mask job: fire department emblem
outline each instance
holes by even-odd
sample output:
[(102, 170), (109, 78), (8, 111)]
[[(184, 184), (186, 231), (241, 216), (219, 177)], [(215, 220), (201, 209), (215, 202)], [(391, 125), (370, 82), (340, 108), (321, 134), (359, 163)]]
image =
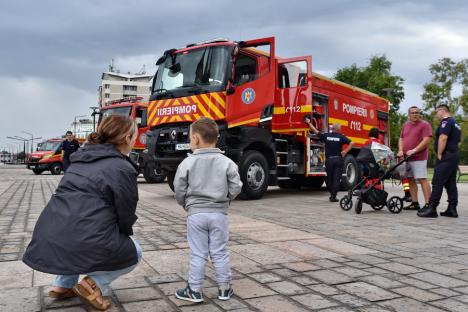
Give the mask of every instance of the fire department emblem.
[(246, 104), (250, 104), (254, 102), (256, 94), (255, 93), (254, 89), (250, 88), (246, 88), (242, 93), (242, 101)]

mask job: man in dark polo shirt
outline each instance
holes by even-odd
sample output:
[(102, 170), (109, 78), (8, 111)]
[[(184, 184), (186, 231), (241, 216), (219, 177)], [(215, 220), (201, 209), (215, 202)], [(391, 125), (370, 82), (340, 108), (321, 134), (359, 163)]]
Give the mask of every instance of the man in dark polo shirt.
[(62, 142), (63, 160), (63, 169), (65, 173), (70, 164), (70, 155), (76, 151), (79, 147), (79, 142), (75, 139), (74, 138), (73, 134), (71, 131), (67, 131), (66, 134), (66, 139)]
[(436, 131), (436, 136), (434, 146), (434, 150), (436, 154), (436, 161), (432, 183), (432, 193), (429, 202), (429, 206), (417, 213), (418, 217), (427, 217), (432, 218), (437, 217), (437, 213), (436, 209), (439, 204), (444, 186), (447, 190), (448, 206), (445, 212), (440, 213), (441, 216), (457, 218), (458, 192), (456, 182), (456, 177), (459, 160), (459, 143), (461, 139), (461, 128), (450, 114), (449, 107), (447, 104), (439, 104), (436, 109), (436, 117), (441, 121)]
[[(332, 125), (330, 133), (322, 133), (312, 125), (310, 118), (306, 117), (304, 121), (308, 125), (312, 132), (318, 135), (320, 140), (325, 143), (325, 156), (326, 160), (325, 165), (327, 175), (326, 178), (326, 184), (330, 194), (329, 200), (332, 202), (337, 202), (338, 200), (336, 196), (339, 190), (343, 168), (345, 155), (350, 151), (353, 145), (352, 141), (341, 133), (341, 125), (337, 123)], [(343, 151), (343, 145), (347, 145), (346, 149)]]

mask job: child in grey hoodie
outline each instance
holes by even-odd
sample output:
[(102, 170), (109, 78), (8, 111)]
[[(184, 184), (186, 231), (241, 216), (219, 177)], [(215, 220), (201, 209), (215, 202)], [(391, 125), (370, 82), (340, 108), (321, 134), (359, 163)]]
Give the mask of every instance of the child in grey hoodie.
[(231, 273), (227, 246), (229, 235), (227, 212), (230, 202), (240, 193), (242, 186), (237, 165), (223, 154), (221, 150), (216, 147), (219, 132), (217, 124), (211, 119), (203, 117), (192, 123), (190, 130), (190, 146), (193, 151), (178, 167), (174, 180), (175, 197), (177, 201), (188, 213), (187, 222), (187, 237), (191, 252), (187, 287), (176, 290), (175, 296), (180, 299), (195, 302), (203, 302), (203, 296), (201, 291), (205, 275), (205, 267), (209, 256), (216, 271), (216, 279), (219, 287), (218, 298), (222, 300), (228, 300), (233, 293), (231, 285)]

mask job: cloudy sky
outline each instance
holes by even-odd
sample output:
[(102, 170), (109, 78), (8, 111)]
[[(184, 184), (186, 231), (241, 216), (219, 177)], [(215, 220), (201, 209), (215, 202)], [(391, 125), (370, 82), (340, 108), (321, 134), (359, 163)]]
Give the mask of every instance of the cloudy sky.
[(74, 116), (90, 114), (89, 107), (96, 105), (100, 75), (114, 58), (116, 67), (122, 71), (139, 72), (144, 63), (148, 72), (155, 72), (155, 61), (162, 51), (194, 42), (220, 37), (236, 40), (244, 40), (275, 35), (277, 42), (277, 54), (286, 57), (313, 55), (313, 71), (331, 76), (337, 69), (354, 64), (365, 66), (370, 57), (377, 54), (385, 54), (393, 63), (393, 73), (404, 77), (406, 98), (401, 107), (421, 104), (422, 85), (430, 80), (428, 66), (443, 57), (450, 57), (457, 61), (468, 56), (468, 2), (463, 0), (424, 1), (372, 0), (357, 0), (221, 1), (204, 0), (190, 1), (119, 0), (81, 1), (45, 0), (1, 0), (0, 8), (0, 149), (12, 142), (6, 136), (27, 136), (22, 130), (47, 138), (61, 134), (69, 128)]

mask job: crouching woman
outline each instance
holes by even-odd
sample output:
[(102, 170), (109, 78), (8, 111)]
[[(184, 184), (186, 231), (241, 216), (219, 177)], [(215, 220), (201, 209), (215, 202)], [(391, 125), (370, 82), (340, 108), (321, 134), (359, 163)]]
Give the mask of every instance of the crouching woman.
[[(38, 271), (57, 275), (53, 283), (54, 288), (49, 292), (49, 296), (56, 298), (65, 298), (78, 296), (98, 310), (106, 310), (110, 305), (107, 295), (112, 281), (134, 269), (141, 257), (141, 247), (132, 237), (133, 233), (132, 226), (138, 218), (135, 213), (138, 199), (137, 178), (137, 170), (127, 156), (134, 145), (138, 132), (134, 121), (125, 116), (110, 116), (102, 121), (96, 133), (91, 134), (86, 145), (71, 156), (71, 165), (60, 182), (56, 191), (42, 212), (36, 224), (31, 241), (22, 260), (30, 267)], [(87, 275), (78, 283), (80, 274)]]

